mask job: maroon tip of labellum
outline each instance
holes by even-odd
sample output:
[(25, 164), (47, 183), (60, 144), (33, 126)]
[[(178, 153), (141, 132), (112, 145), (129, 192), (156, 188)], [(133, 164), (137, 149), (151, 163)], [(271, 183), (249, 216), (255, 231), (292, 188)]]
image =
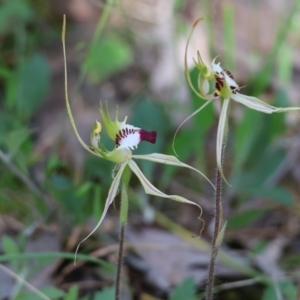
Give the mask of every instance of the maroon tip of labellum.
[(157, 132), (155, 131), (148, 132), (148, 131), (141, 129), (140, 131), (140, 135), (141, 141), (147, 141), (154, 144), (156, 142)]

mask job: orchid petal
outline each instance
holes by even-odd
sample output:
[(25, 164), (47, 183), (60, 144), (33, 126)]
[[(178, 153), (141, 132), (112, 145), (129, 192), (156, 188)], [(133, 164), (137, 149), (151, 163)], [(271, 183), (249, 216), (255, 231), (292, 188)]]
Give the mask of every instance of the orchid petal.
[[(191, 32), (188, 38), (188, 39), (185, 50), (184, 63), (185, 75), (187, 82), (189, 86), (198, 97), (203, 98), (206, 100), (211, 100), (213, 97), (214, 99), (213, 94), (207, 95), (202, 93), (202, 88), (200, 85), (200, 93), (198, 92), (192, 83), (190, 76), (187, 60), (187, 53), (189, 44), (193, 33), (196, 26), (199, 22), (203, 20), (203, 18), (198, 18), (200, 19), (196, 20), (194, 24)], [(202, 59), (200, 55), (199, 51), (197, 52), (198, 60), (202, 63), (203, 63)], [(202, 82), (201, 79), (200, 82)]]
[(151, 153), (153, 154), (141, 155), (133, 155), (132, 157), (137, 159), (141, 159), (153, 161), (159, 163), (176, 166), (188, 168), (193, 170), (197, 172), (205, 178), (212, 186), (215, 190), (215, 186), (213, 184), (203, 173), (196, 169), (192, 167), (187, 164), (181, 162), (174, 156), (166, 155), (158, 153)]
[(282, 112), (300, 110), (300, 107), (299, 107), (277, 108), (277, 107), (270, 105), (255, 97), (253, 97), (237, 93), (233, 94), (231, 98), (236, 101), (243, 104), (248, 107), (255, 110), (270, 114), (273, 113), (278, 113)]
[(115, 121), (112, 120), (110, 114), (109, 107), (108, 109), (108, 104), (106, 101), (106, 108), (103, 108), (101, 101), (100, 104), (100, 109), (99, 109), (104, 126), (107, 133), (107, 134), (111, 140), (115, 141), (116, 136), (121, 129), (126, 125), (127, 117), (125, 117), (124, 121), (120, 122), (118, 120), (118, 106), (116, 109), (115, 117)]
[(200, 208), (200, 218), (202, 214), (202, 209), (198, 204), (178, 195), (168, 195), (162, 192), (152, 185), (147, 179), (142, 172), (138, 166), (134, 161), (135, 160), (131, 160), (127, 163), (131, 169), (136, 175), (139, 179), (144, 189), (146, 194), (148, 194), (164, 198), (168, 198), (176, 201), (190, 204), (194, 205)]
[(224, 99), (219, 121), (217, 135), (217, 149), (216, 153), (217, 159), (217, 166), (223, 180), (228, 184), (228, 183), (224, 175), (222, 168), (222, 155), (225, 133), (227, 129), (226, 126), (228, 112), (229, 102), (230, 104), (230, 99)]
[(186, 121), (187, 123), (187, 121), (198, 113), (210, 103), (211, 103), (212, 100), (210, 100), (206, 102), (199, 108), (183, 121), (179, 126), (176, 131), (174, 135), (172, 146), (174, 152), (178, 157), (178, 155), (175, 150), (175, 142), (176, 136), (179, 130)]
[(79, 243), (76, 249), (75, 256), (75, 263), (76, 261), (76, 256), (79, 248), (81, 244), (89, 238), (98, 228), (101, 224), (107, 212), (117, 193), (121, 177), (124, 170), (127, 165), (127, 162), (126, 162), (119, 164), (119, 169), (111, 185), (110, 189), (108, 193), (108, 196), (106, 200), (104, 209), (101, 217), (94, 229)]
[(237, 93), (236, 94), (232, 94), (231, 98), (235, 101), (240, 103), (252, 109), (269, 114), (271, 114), (274, 112), (276, 112), (277, 108), (264, 102), (257, 98)]
[(79, 141), (83, 147), (91, 153), (97, 156), (101, 157), (101, 155), (93, 151), (81, 138), (79, 134), (74, 120), (69, 102), (68, 93), (67, 70), (66, 59), (65, 40), (66, 22), (66, 18), (64, 14), (63, 22), (62, 39), (63, 49), (64, 65), (65, 77), (64, 75), (65, 87), (65, 96), (67, 111), (69, 119), (70, 119), (71, 125), (76, 136)]

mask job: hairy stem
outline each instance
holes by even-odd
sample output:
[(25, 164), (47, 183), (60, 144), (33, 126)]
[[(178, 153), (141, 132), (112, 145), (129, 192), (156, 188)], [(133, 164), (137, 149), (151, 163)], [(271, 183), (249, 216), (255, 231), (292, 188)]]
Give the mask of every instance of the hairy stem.
[[(217, 255), (218, 255), (219, 245), (216, 245), (218, 235), (221, 229), (222, 223), (222, 201), (221, 197), (222, 187), (223, 180), (220, 172), (217, 167), (216, 181), (215, 204), (215, 213), (214, 217), (215, 221), (214, 228), (211, 245), (211, 255), (209, 264), (208, 269), (207, 283), (206, 290), (206, 300), (213, 300), (213, 293), (215, 277), (214, 275), (215, 271), (215, 267)], [(222, 169), (223, 167), (223, 158), (225, 143), (222, 150)]]
[(115, 294), (115, 300), (119, 300), (120, 298), (120, 291), (121, 279), (123, 260), (124, 241), (126, 222), (127, 224), (128, 208), (128, 195), (127, 190), (130, 179), (131, 173), (130, 169), (128, 166), (124, 169), (122, 177), (121, 200), (120, 217), (120, 224), (121, 224), (119, 240), (119, 249), (117, 267), (116, 279)]
[(119, 250), (118, 254), (117, 271), (116, 278), (115, 295), (115, 300), (120, 300), (120, 289), (121, 277), (123, 261), (123, 255), (124, 243), (125, 229), (126, 223), (122, 224), (121, 225), (119, 240)]

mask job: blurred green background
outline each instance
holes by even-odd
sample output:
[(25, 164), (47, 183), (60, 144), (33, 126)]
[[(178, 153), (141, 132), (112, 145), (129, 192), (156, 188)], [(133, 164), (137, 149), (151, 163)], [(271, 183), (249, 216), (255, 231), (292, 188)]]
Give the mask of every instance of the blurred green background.
[[(193, 23), (198, 17), (206, 17), (195, 29), (188, 55), (192, 80), (196, 86), (198, 75), (192, 60), (198, 49), (207, 63), (217, 56), (223, 67), (232, 71), (244, 94), (256, 96), (275, 106), (300, 106), (299, 94), (300, 66), (299, 52), (300, 44), (300, 1), (210, 1), (74, 0), (1, 0), (0, 5), (0, 286), (0, 299), (42, 299), (35, 287), (50, 299), (113, 300), (113, 285), (117, 255), (119, 196), (115, 201), (99, 230), (81, 246), (76, 267), (73, 263), (75, 247), (93, 228), (100, 217), (112, 178), (113, 164), (92, 156), (81, 147), (72, 130), (65, 110), (63, 61), (61, 39), (62, 15), (67, 14), (66, 43), (70, 98), (76, 124), (83, 139), (88, 143), (91, 127), (96, 119), (100, 120), (98, 109), (100, 101), (107, 101), (112, 113), (119, 104), (121, 118), (129, 116), (129, 124), (159, 133), (156, 145), (141, 143), (136, 153), (158, 152), (173, 155), (172, 142), (175, 131), (181, 122), (204, 102), (189, 90), (184, 77), (183, 62), (185, 44)], [(216, 271), (218, 299), (231, 300), (239, 299), (250, 300), (296, 299), (299, 281), (300, 224), (299, 220), (300, 146), (299, 113), (265, 115), (232, 102), (230, 117), (230, 128), (225, 160), (225, 173), (232, 186), (223, 186), (224, 215), (228, 224)], [(131, 181), (129, 219), (126, 237), (126, 253), (122, 299), (183, 300), (201, 299), (204, 290), (212, 229), (214, 193), (207, 182), (190, 171), (140, 161), (139, 165), (154, 185), (168, 193), (181, 195), (200, 204), (203, 208), (204, 229), (198, 239), (202, 223), (197, 219), (198, 211), (193, 207), (145, 195), (139, 181), (133, 176)], [(176, 136), (175, 147), (180, 159), (201, 170), (213, 181), (215, 174), (215, 142), (220, 104), (217, 100), (184, 125)]]

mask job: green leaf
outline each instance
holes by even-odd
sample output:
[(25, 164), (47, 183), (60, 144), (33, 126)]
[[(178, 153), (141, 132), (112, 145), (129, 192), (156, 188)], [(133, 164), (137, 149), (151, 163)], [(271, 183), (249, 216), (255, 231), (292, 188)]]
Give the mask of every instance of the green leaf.
[[(5, 254), (15, 254), (19, 253), (19, 250), (17, 245), (14, 240), (9, 237), (5, 235), (2, 238), (2, 245), (4, 253)], [(17, 271), (20, 265), (17, 261), (11, 261), (12, 266), (15, 272), (16, 271)]]
[(73, 285), (69, 290), (67, 294), (64, 299), (65, 300), (77, 300), (78, 298), (78, 287), (77, 285)]
[(93, 193), (93, 198), (92, 211), (93, 217), (97, 220), (101, 218), (102, 212), (103, 212), (105, 203), (103, 203), (104, 199), (106, 198), (101, 198), (102, 192), (102, 187), (98, 184), (94, 184), (92, 189)]
[[(60, 300), (65, 294), (65, 292), (61, 290), (51, 286), (48, 287), (44, 288), (43, 288), (39, 290), (39, 291), (47, 296), (52, 300)], [(24, 292), (24, 293), (17, 294), (19, 295), (14, 299), (17, 300), (41, 300), (41, 297), (35, 293), (33, 292)]]
[(195, 300), (196, 298), (196, 285), (194, 280), (192, 277), (188, 277), (178, 286), (173, 290), (170, 296), (169, 300)]
[(26, 1), (20, 0), (12, 0), (8, 1), (2, 1), (1, 5), (0, 14), (0, 33), (2, 34), (11, 29), (17, 26), (20, 26), (20, 23), (25, 23), (29, 21), (32, 15), (32, 11), (28, 4), (27, 5)]
[[(270, 115), (268, 119), (266, 121), (265, 125), (269, 130), (269, 138), (271, 142), (274, 138), (275, 138), (284, 133), (286, 129), (285, 122), (286, 113), (278, 113), (278, 114), (274, 114)], [(280, 89), (276, 93), (273, 105), (277, 107), (288, 107), (289, 105), (288, 96), (286, 92), (284, 90)]]
[(243, 112), (243, 116), (240, 123), (237, 126), (235, 135), (234, 152), (234, 169), (239, 169), (246, 160), (249, 154), (255, 146), (255, 143), (260, 133), (260, 131), (263, 126), (262, 118), (263, 120), (263, 114), (259, 112), (249, 109), (245, 108)]
[(266, 182), (270, 177), (277, 169), (285, 157), (285, 150), (281, 149), (269, 147), (268, 151), (264, 151), (264, 148), (260, 147), (259, 148), (260, 142), (255, 143), (256, 148), (252, 150), (250, 157), (248, 158), (249, 164), (244, 171), (236, 172), (234, 175), (233, 186), (239, 193), (244, 194), (244, 192), (250, 189), (258, 189), (264, 186)]
[(263, 215), (263, 214), (267, 212), (267, 209), (252, 209), (254, 210), (249, 210), (241, 212), (229, 218), (227, 222), (227, 229), (238, 229), (246, 227), (253, 222)]
[(21, 146), (29, 137), (31, 133), (30, 132), (28, 129), (29, 128), (22, 127), (24, 128), (21, 128), (14, 130), (8, 134), (6, 138), (6, 142), (10, 155), (10, 157), (14, 157), (19, 150)]
[(93, 82), (98, 82), (112, 75), (125, 69), (133, 60), (132, 56), (132, 52), (130, 48), (118, 35), (114, 34), (110, 34), (96, 44), (89, 50), (88, 54), (84, 63), (84, 68)]
[(92, 187), (92, 183), (90, 182), (86, 182), (82, 184), (76, 189), (76, 196), (79, 197), (86, 196), (91, 189)]
[(235, 47), (235, 14), (235, 8), (233, 4), (231, 3), (224, 3), (224, 5), (222, 11), (222, 21), (223, 27), (222, 25), (223, 31), (225, 56), (224, 59), (226, 62), (226, 68), (234, 72), (235, 64), (234, 65), (235, 57), (235, 53), (234, 55)]
[(283, 43), (280, 48), (277, 59), (277, 64), (278, 68), (277, 68), (279, 80), (282, 86), (289, 83), (291, 79), (293, 71), (293, 51), (291, 45), (288, 43)]
[(94, 297), (93, 300), (114, 300), (115, 298), (115, 288), (111, 287), (112, 288), (107, 288), (102, 290), (101, 292), (97, 292)]
[(273, 75), (273, 70), (278, 53), (281, 47), (285, 42), (286, 37), (290, 31), (294, 17), (299, 9), (299, 2), (295, 1), (292, 8), (289, 10), (289, 14), (283, 22), (281, 22), (281, 28), (279, 28), (276, 38), (272, 47), (267, 56), (263, 62), (262, 70), (254, 75), (249, 85), (253, 87), (253, 93), (251, 94), (257, 95), (261, 93), (269, 85), (270, 79)]
[[(205, 138), (207, 134), (209, 129), (211, 128), (215, 121), (215, 116), (214, 111), (213, 104), (209, 104), (205, 109), (196, 115), (192, 119), (193, 123), (192, 132), (194, 136), (193, 140), (195, 144), (194, 151), (192, 146), (185, 148), (190, 148), (190, 152), (195, 152), (200, 165), (205, 173), (205, 160), (204, 156), (205, 142), (206, 142)], [(192, 110), (195, 111), (208, 101), (204, 100), (198, 97), (194, 92), (190, 90), (190, 95), (192, 99)], [(199, 70), (195, 67), (190, 73), (191, 82), (196, 87), (198, 83)]]
[[(164, 112), (161, 106), (146, 98), (141, 99), (135, 107), (132, 115), (129, 119), (129, 124), (132, 124), (137, 127), (142, 128), (148, 131), (157, 131), (157, 139), (155, 144), (147, 143), (140, 143), (138, 149), (134, 151), (134, 154), (147, 154), (156, 152), (157, 153), (161, 152), (165, 142), (167, 133), (169, 132), (171, 127), (171, 123), (168, 117)], [(140, 161), (139, 164), (143, 172), (147, 178), (151, 179), (155, 165), (146, 161)]]
[(294, 203), (292, 195), (287, 189), (279, 187), (263, 187), (258, 189), (252, 190), (252, 195), (255, 196), (261, 197), (265, 197), (279, 204), (285, 205), (286, 206), (290, 206)]
[[(280, 292), (282, 297), (282, 299), (296, 299), (297, 295), (297, 287), (289, 280), (285, 280), (278, 283)], [(262, 300), (271, 300), (278, 299), (276, 291), (274, 285), (269, 285), (265, 290), (263, 294)]]
[(17, 90), (17, 99), (16, 103), (19, 113), (28, 117), (32, 115), (39, 107), (45, 98), (47, 92), (49, 87), (50, 79), (50, 70), (47, 62), (44, 56), (37, 54), (35, 54), (28, 60), (22, 68), (18, 79)]

